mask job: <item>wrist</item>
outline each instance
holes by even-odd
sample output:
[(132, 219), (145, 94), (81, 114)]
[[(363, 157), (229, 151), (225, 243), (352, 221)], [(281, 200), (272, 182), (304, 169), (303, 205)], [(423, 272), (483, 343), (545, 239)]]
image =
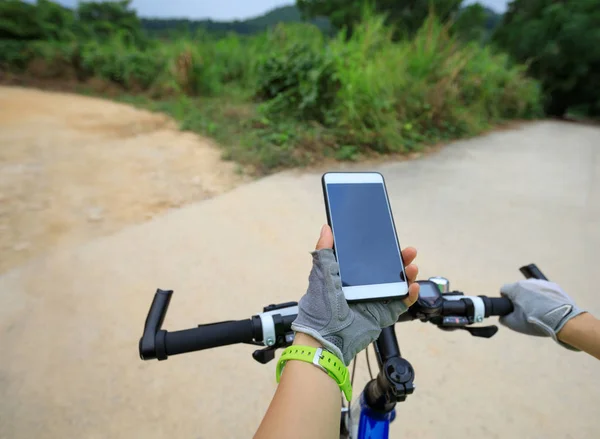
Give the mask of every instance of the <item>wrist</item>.
[[(292, 369), (304, 370), (304, 373), (313, 374), (314, 377), (327, 377), (327, 381), (333, 380), (344, 394), (347, 400), (351, 402), (352, 394), (352, 386), (348, 370), (344, 363), (334, 354), (322, 348), (319, 342), (315, 339), (303, 333), (298, 333), (299, 336), (295, 341), (294, 345), (289, 347), (284, 350), (277, 364), (276, 375), (277, 382), (280, 382), (283, 370), (289, 366), (285, 365), (291, 360), (297, 360), (292, 362)], [(310, 364), (309, 368), (300, 363)], [(326, 380), (319, 380), (324, 383)]]
[(319, 332), (309, 327), (303, 325), (299, 325), (294, 322), (292, 328), (295, 332), (295, 339), (293, 345), (304, 345), (317, 348), (320, 347), (333, 354), (347, 365), (351, 362), (351, 357), (348, 361), (344, 361), (345, 359), (343, 354), (339, 347), (325, 338), (321, 336)]
[(307, 334), (299, 332), (296, 332), (295, 335), (293, 345), (297, 345), (308, 346), (318, 348), (323, 348), (323, 346), (319, 341)]
[(563, 327), (558, 333), (557, 336), (559, 340), (570, 345), (574, 345), (573, 341), (578, 339), (581, 332), (590, 321), (596, 319), (590, 314), (586, 312), (580, 314), (566, 322)]

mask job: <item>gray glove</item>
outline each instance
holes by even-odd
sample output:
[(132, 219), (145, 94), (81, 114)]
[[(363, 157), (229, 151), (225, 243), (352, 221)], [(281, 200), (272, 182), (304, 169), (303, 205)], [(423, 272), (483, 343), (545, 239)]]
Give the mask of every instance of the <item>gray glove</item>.
[(399, 315), (407, 311), (407, 306), (400, 300), (348, 304), (342, 290), (338, 264), (331, 249), (322, 249), (313, 252), (313, 265), (309, 278), (309, 285), (306, 293), (299, 302), (298, 316), (291, 326), (294, 331), (307, 334), (319, 341), (324, 347), (344, 361), (347, 366), (357, 354), (378, 338), (382, 328), (393, 325), (398, 319)]
[(549, 336), (562, 346), (574, 350), (578, 350), (558, 340), (557, 334), (569, 320), (585, 311), (578, 308), (574, 302), (557, 284), (548, 281), (533, 279), (529, 279), (506, 285), (501, 288), (501, 294), (513, 301), (514, 311), (510, 314), (499, 319), (500, 323), (520, 333), (536, 336)]

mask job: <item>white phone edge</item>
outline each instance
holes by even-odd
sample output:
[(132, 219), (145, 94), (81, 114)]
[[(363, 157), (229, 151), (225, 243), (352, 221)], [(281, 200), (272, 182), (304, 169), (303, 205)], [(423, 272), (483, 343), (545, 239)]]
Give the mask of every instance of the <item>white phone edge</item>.
[[(408, 294), (408, 284), (405, 280), (404, 282), (342, 287), (342, 290), (347, 301), (364, 301), (389, 298), (390, 299), (401, 296), (404, 297)], [(384, 190), (389, 213), (396, 238), (396, 242), (401, 264), (404, 268), (404, 262), (402, 261), (401, 250), (399, 246), (395, 224), (393, 218), (385, 184), (382, 174), (374, 172), (358, 172), (352, 173), (335, 172), (323, 174), (323, 179), (325, 186), (324, 190), (327, 191), (327, 184), (350, 184), (379, 183), (384, 185)], [(335, 233), (333, 219), (331, 225), (335, 242)], [(328, 203), (328, 193), (326, 199), (326, 203)], [(328, 204), (326, 209), (330, 210)]]
[(377, 299), (392, 299), (400, 296), (405, 297), (408, 292), (408, 286), (407, 282), (399, 282), (397, 283), (391, 283), (355, 286), (349, 287), (342, 287), (342, 290), (347, 301), (363, 301)]
[(379, 183), (384, 184), (384, 180), (382, 174), (378, 173), (357, 172), (351, 173), (334, 172), (332, 173), (324, 173), (324, 179), (326, 184), (332, 184), (373, 183)]

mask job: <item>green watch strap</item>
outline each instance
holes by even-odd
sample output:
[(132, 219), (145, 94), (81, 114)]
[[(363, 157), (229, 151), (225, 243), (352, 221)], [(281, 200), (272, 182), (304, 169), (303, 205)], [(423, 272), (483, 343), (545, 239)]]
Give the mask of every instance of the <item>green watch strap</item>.
[(297, 360), (311, 363), (325, 372), (335, 380), (349, 402), (352, 398), (352, 387), (350, 381), (349, 372), (343, 361), (325, 349), (305, 346), (298, 346), (294, 345), (285, 349), (278, 362), (276, 373), (276, 380), (279, 383), (283, 369), (287, 361), (292, 360)]

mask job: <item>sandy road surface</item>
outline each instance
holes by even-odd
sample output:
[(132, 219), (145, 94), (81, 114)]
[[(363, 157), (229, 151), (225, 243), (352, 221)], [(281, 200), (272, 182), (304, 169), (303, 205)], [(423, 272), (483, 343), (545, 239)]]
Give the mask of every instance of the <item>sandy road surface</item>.
[[(165, 438), (248, 438), (256, 428), (274, 390), (274, 363), (263, 367), (250, 358), (251, 346), (236, 346), (171, 358), (166, 362), (141, 362), (137, 356), (137, 343), (154, 288), (172, 288), (176, 291), (164, 327), (173, 330), (203, 322), (248, 317), (266, 304), (299, 298), (305, 286), (310, 262), (309, 253), (324, 217), (318, 174), (283, 173), (234, 189), (226, 194), (173, 211), (150, 221), (76, 247), (60, 250), (5, 273), (0, 279), (0, 341), (3, 353), (0, 369), (0, 438)], [(422, 277), (438, 274), (449, 277), (455, 287), (471, 293), (494, 294), (502, 283), (519, 277), (518, 266), (533, 261), (575, 296), (580, 304), (600, 316), (600, 302), (595, 274), (599, 265), (600, 231), (600, 129), (569, 124), (544, 122), (451, 145), (436, 155), (412, 162), (392, 163), (378, 168), (386, 176), (402, 244), (419, 246)], [(600, 363), (584, 355), (563, 350), (550, 341), (526, 337), (503, 330), (492, 340), (474, 339), (466, 333), (444, 333), (431, 326), (415, 322), (397, 327), (402, 350), (416, 369), (417, 392), (400, 407), (392, 438), (598, 438), (600, 434)], [(355, 389), (361, 389), (366, 373), (363, 359)]]
[(94, 237), (114, 232), (129, 224), (142, 222), (165, 210), (210, 197), (229, 189), (239, 182), (232, 165), (219, 161), (220, 153), (216, 148), (193, 134), (178, 132), (174, 122), (165, 117), (108, 101), (86, 97), (18, 88), (0, 87), (0, 273), (55, 247), (84, 242)]

